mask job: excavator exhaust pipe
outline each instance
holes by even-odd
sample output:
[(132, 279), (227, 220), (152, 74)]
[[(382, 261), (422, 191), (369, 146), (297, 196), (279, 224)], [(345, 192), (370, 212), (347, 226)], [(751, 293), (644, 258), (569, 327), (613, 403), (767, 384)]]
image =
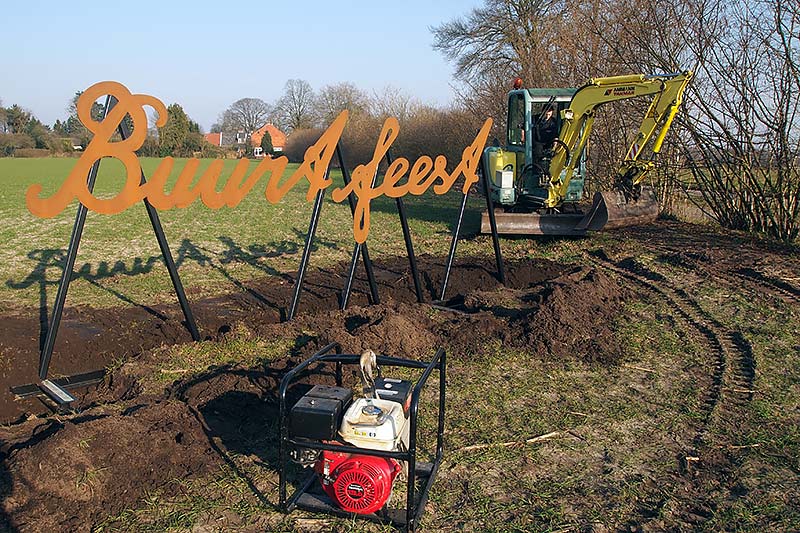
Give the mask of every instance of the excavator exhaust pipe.
[[(638, 201), (626, 201), (622, 193), (615, 191), (599, 192), (595, 194), (592, 205), (586, 214), (549, 214), (527, 213), (506, 213), (499, 210), (494, 211), (498, 234), (567, 236), (585, 236), (588, 232), (644, 224), (655, 221), (659, 213), (659, 207), (654, 190), (650, 187), (643, 187)], [(491, 233), (490, 221), (487, 212), (482, 212), (481, 233)]]

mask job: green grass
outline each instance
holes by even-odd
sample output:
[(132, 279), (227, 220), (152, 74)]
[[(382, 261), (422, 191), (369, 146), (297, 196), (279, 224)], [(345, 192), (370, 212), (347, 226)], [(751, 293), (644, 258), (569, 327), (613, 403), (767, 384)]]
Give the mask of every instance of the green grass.
[[(670, 512), (688, 503), (680, 498), (691, 476), (680, 477), (678, 458), (689, 451), (706, 414), (702, 402), (709, 385), (713, 357), (668, 317), (675, 312), (660, 303), (633, 299), (613, 324), (626, 350), (623, 364), (607, 367), (575, 360), (540, 360), (495, 342), (475, 347), (472, 355), (449, 359), (445, 462), (433, 487), (423, 523), (424, 531), (487, 531), (498, 532), (615, 530), (651, 517), (670, 526)], [(581, 262), (589, 246), (631, 255), (651, 269), (690, 286), (699, 305), (728, 328), (742, 331), (754, 347), (757, 395), (736, 421), (715, 420), (708, 427), (710, 443), (760, 446), (739, 452), (730, 473), (748, 492), (740, 497), (707, 487), (715, 513), (705, 523), (706, 530), (798, 530), (800, 518), (796, 502), (799, 440), (800, 313), (796, 306), (738, 291), (660, 262), (638, 242), (611, 233), (595, 235), (591, 240), (506, 238), (501, 242), (506, 258)], [(193, 298), (236, 290), (238, 283), (297, 269), (311, 209), (299, 187), (277, 206), (263, 200), (261, 184), (237, 208), (212, 211), (201, 204), (160, 213), (185, 285)], [(97, 525), (96, 531), (210, 531), (217, 530), (318, 531), (372, 533), (392, 530), (375, 524), (297, 512), (287, 516), (277, 512), (277, 471), (252, 457), (229, 454), (227, 466), (202, 478), (177, 481), (170, 490), (152, 491), (136, 505)], [(42, 183), (52, 193), (68, 173), (74, 159), (21, 160), (0, 158), (0, 236), (6, 244), (0, 255), (0, 301), (12, 308), (52, 303), (75, 212), (75, 204), (53, 220), (36, 219), (24, 208), (24, 193), (31, 183)], [(143, 207), (136, 206), (113, 218), (90, 212), (68, 304), (127, 305), (173, 300), (172, 290)], [(159, 348), (145, 355), (153, 375), (141, 379), (146, 391), (159, 392), (167, 383), (199, 374), (216, 365), (257, 366), (291, 352), (292, 340), (265, 339), (240, 326), (218, 341)], [(411, 228), (418, 253), (446, 254), (459, 202), (458, 192), (445, 196), (407, 197)], [(326, 201), (311, 265), (324, 266), (349, 259), (353, 242), (349, 207)], [(369, 247), (375, 260), (405, 253), (393, 200), (375, 200)], [(110, 195), (119, 189), (120, 164), (103, 164), (97, 194)], [(458, 255), (491, 254), (490, 238), (478, 235), (460, 243)], [(75, 480), (76, 490), (89, 492), (104, 472), (88, 470)], [(472, 198), (464, 233), (475, 234), (482, 203)], [(430, 446), (437, 424), (426, 411), (421, 421), (422, 442)], [(558, 436), (535, 444), (501, 445), (556, 431)], [(265, 426), (264, 446), (274, 452), (274, 427)], [(152, 172), (158, 160), (144, 159), (145, 172)], [(448, 315), (431, 309), (431, 319), (446, 321)], [(433, 385), (424, 398), (430, 402), (437, 389)], [(95, 445), (87, 440), (79, 448)]]
[(141, 378), (140, 383), (146, 392), (159, 393), (165, 385), (180, 379), (187, 380), (206, 371), (211, 367), (227, 365), (240, 365), (246, 367), (254, 367), (281, 358), (290, 357), (295, 340), (287, 337), (266, 339), (255, 335), (242, 324), (238, 324), (222, 340), (188, 344), (179, 344), (157, 348), (147, 356), (153, 363), (153, 374)]
[[(195, 297), (235, 290), (237, 281), (297, 271), (313, 206), (305, 200), (303, 181), (278, 204), (269, 204), (262, 195), (267, 182), (263, 178), (237, 208), (208, 209), (199, 201), (186, 208), (158, 212), (186, 289)], [(0, 254), (0, 301), (8, 306), (39, 306), (54, 298), (77, 209), (76, 201), (53, 219), (42, 219), (30, 214), (25, 205), (25, 194), (30, 184), (42, 184), (45, 197), (57, 190), (77, 160), (64, 158), (24, 159), (0, 158), (0, 239), (4, 244)], [(88, 213), (70, 290), (69, 302), (102, 306), (146, 304), (174, 300), (172, 288), (143, 205), (136, 205), (115, 216)], [(439, 197), (430, 192), (423, 197), (405, 198), (416, 252), (442, 254), (448, 249), (452, 225), (457, 217), (460, 194), (455, 192)], [(353, 244), (352, 221), (347, 203), (335, 204), (326, 196), (312, 254), (312, 266), (325, 266), (349, 259)], [(369, 247), (375, 260), (405, 253), (394, 199), (380, 198), (373, 202)], [(95, 191), (98, 197), (112, 197), (122, 188), (124, 169), (118, 160), (102, 161)], [(465, 218), (464, 235), (477, 233), (481, 203), (474, 197)], [(469, 254), (490, 246), (487, 238), (463, 242), (458, 253)], [(141, 162), (146, 175), (152, 174), (160, 160), (144, 157)], [(178, 160), (169, 183), (173, 183), (186, 160)], [(227, 178), (236, 161), (226, 161), (221, 181)], [(332, 171), (335, 187), (342, 186), (341, 173)], [(211, 162), (203, 160), (201, 170)], [(288, 173), (297, 167), (291, 164)]]

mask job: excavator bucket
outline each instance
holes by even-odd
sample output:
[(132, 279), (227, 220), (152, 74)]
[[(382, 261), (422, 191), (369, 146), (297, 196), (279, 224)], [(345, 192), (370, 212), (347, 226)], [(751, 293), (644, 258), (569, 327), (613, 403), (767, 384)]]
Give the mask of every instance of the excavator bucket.
[(638, 200), (634, 201), (627, 201), (622, 193), (618, 191), (608, 191), (596, 193), (591, 207), (584, 218), (578, 223), (575, 229), (579, 231), (595, 231), (650, 223), (656, 219), (659, 213), (659, 206), (653, 187), (643, 187)]
[[(654, 221), (658, 217), (659, 207), (654, 190), (649, 187), (643, 187), (639, 200), (627, 202), (621, 192), (609, 191), (596, 193), (591, 207), (585, 214), (577, 213), (542, 214), (534, 213), (519, 213), (494, 211), (498, 234), (570, 236), (585, 236), (588, 231), (595, 231), (648, 223)], [(481, 223), (481, 233), (492, 233), (488, 212), (483, 211)]]

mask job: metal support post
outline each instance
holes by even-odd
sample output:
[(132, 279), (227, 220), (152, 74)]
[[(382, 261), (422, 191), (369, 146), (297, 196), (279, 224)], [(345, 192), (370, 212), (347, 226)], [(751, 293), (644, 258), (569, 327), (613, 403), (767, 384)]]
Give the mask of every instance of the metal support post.
[[(418, 303), (423, 303), (424, 299), (421, 286), (418, 268), (406, 212), (404, 202), (402, 197), (397, 197), (396, 202), (399, 215), (409, 262), (416, 295)], [(393, 159), (389, 149), (386, 156), (388, 164), (392, 165)]]
[[(44, 345), (40, 354), (39, 371), (39, 379), (44, 381), (47, 377), (56, 337), (58, 332), (66, 298), (87, 214), (87, 209), (83, 204), (79, 203), (75, 221), (69, 244), (67, 256), (53, 308), (53, 312)], [(87, 177), (87, 189), (91, 193), (94, 187), (100, 162), (99, 159), (93, 163)], [(114, 103), (112, 97), (108, 96), (105, 103), (102, 119), (105, 119)]]
[[(358, 261), (358, 256), (362, 255), (370, 289), (370, 304), (380, 304), (380, 300), (374, 273), (373, 265), (368, 252), (368, 248), (366, 243), (355, 243), (347, 278), (342, 295), (340, 309), (342, 310), (346, 309), (352, 290), (352, 286), (354, 279)], [(345, 164), (342, 152), (340, 145), (337, 144), (336, 151), (345, 185), (349, 184), (351, 180), (349, 172)], [(351, 193), (348, 197), (348, 201), (351, 209), (351, 215), (355, 215), (356, 201), (355, 193)], [(373, 188), (375, 181), (375, 177), (373, 177)]]
[(444, 302), (446, 291), (453, 262), (456, 251), (459, 236), (463, 220), (463, 218), (468, 198), (469, 191), (463, 194), (463, 195), (459, 213), (454, 230), (449, 253), (442, 287), (439, 299), (439, 301)]
[(480, 170), (486, 199), (487, 211), (489, 218), (491, 231), (499, 281), (505, 286), (505, 280), (504, 263), (500, 247), (493, 202), (491, 195), (489, 178), (486, 171), (485, 160), (485, 153), (480, 158)]
[[(146, 197), (144, 203), (160, 249), (163, 258), (174, 288), (177, 297), (185, 318), (187, 327), (191, 334), (194, 341), (200, 341), (201, 339), (193, 314), (190, 307), (181, 281), (167, 240), (157, 211), (151, 204)], [(119, 126), (118, 130), (123, 140), (129, 138), (132, 132), (128, 131), (128, 126), (123, 120)], [(141, 180), (141, 185), (146, 184), (146, 177), (142, 169)], [(111, 96), (111, 100), (116, 104), (116, 99)]]
[[(325, 189), (320, 189), (316, 195), (311, 218), (299, 269), (295, 283), (293, 298), (287, 316), (287, 320), (292, 320), (296, 313), (304, 280), (310, 257), (312, 247), (320, 216), (325, 193)], [(328, 166), (325, 173), (325, 180), (329, 179), (330, 169)]]

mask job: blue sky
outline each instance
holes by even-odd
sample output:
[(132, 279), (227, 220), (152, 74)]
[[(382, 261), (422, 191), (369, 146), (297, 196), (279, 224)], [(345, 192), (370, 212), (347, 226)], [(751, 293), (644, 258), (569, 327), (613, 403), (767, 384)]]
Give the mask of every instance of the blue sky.
[(328, 84), (349, 81), (368, 93), (391, 84), (427, 103), (445, 105), (453, 98), (453, 66), (432, 48), (433, 37), (428, 28), (467, 14), (483, 2), (467, 0), (406, 0), (394, 2), (292, 0), (278, 2), (133, 0), (127, 2), (11, 0), (0, 8), (3, 49), (0, 59), (0, 98), (5, 106), (17, 104), (28, 109), (47, 125), (67, 117), (66, 108), (73, 93), (101, 80), (120, 81), (133, 92), (154, 95), (168, 105), (176, 101), (207, 131), (220, 112), (241, 97), (256, 97), (272, 103), (281, 95), (287, 78), (306, 79), (316, 91)]

